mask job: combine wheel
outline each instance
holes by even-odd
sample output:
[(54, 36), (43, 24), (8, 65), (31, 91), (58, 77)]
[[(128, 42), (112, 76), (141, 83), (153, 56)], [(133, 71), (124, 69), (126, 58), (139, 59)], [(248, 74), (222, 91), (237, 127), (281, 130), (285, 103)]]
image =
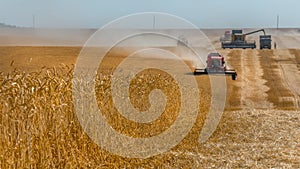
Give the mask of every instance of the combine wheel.
[(236, 80), (237, 79), (237, 75), (235, 74), (232, 75), (232, 80)]

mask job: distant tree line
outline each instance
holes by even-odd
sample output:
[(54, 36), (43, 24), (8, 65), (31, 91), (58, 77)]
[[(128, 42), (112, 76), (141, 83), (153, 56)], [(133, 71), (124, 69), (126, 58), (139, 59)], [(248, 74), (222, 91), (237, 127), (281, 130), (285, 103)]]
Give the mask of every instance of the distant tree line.
[(4, 23), (0, 23), (0, 28), (6, 28), (4, 27), (12, 28), (16, 28), (18, 26), (12, 25), (8, 25)]

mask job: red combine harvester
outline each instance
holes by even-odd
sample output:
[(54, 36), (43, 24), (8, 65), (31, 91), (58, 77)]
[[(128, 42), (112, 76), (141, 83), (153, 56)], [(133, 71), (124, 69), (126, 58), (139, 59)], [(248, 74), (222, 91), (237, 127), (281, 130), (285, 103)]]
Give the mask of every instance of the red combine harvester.
[(207, 58), (207, 67), (204, 69), (197, 69), (197, 67), (194, 71), (194, 75), (211, 74), (231, 75), (233, 81), (237, 79), (237, 74), (235, 70), (233, 69), (229, 69), (226, 67), (224, 58), (221, 54), (217, 53), (210, 53)]

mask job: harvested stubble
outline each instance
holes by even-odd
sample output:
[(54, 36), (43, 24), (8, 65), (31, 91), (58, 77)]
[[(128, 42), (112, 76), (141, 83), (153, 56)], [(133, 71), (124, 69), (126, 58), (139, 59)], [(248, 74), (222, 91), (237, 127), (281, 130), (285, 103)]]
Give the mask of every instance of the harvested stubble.
[[(295, 168), (299, 167), (300, 151), (299, 112), (276, 111), (230, 112), (225, 112), (217, 130), (209, 141), (203, 144), (198, 144), (198, 138), (210, 100), (206, 84), (202, 81), (208, 81), (207, 77), (198, 78), (199, 87), (202, 100), (200, 104), (200, 114), (195, 125), (187, 137), (178, 145), (168, 152), (146, 159), (130, 159), (111, 154), (97, 146), (83, 131), (76, 118), (73, 107), (72, 98), (72, 68), (62, 67), (61, 68), (45, 69), (39, 72), (25, 73), (16, 70), (7, 74), (0, 74), (0, 112), (0, 135), (1, 139), (0, 148), (0, 168), (134, 168), (138, 167), (149, 168), (159, 167), (164, 168), (185, 168), (218, 167), (248, 168), (282, 167)], [(142, 137), (154, 135), (165, 129), (164, 123), (156, 123), (160, 127), (148, 126), (140, 128), (134, 124), (128, 125), (133, 131), (122, 133)], [(107, 93), (110, 74), (101, 74), (95, 84), (101, 84), (100, 79), (104, 79), (104, 82), (96, 88), (100, 106), (105, 103), (101, 101)], [(133, 88), (132, 101), (137, 108), (143, 109), (148, 107), (138, 107), (140, 101), (134, 99), (135, 95), (134, 87), (140, 86), (136, 81), (150, 80), (159, 77), (155, 74), (151, 76), (141, 76), (132, 81)], [(107, 119), (117, 131), (123, 132), (119, 123), (112, 120), (118, 118), (111, 115), (111, 120)], [(153, 127), (153, 133), (143, 134), (141, 133), (149, 128)], [(171, 123), (176, 114), (171, 115), (165, 117), (172, 119), (167, 123)], [(174, 92), (174, 87), (167, 91), (167, 95)], [(170, 112), (173, 107), (176, 111), (176, 105), (170, 105)], [(105, 105), (111, 110), (111, 102)], [(165, 80), (171, 82), (167, 75)], [(145, 88), (142, 84), (140, 90)]]
[[(271, 64), (275, 62), (274, 56), (274, 52), (272, 51), (260, 51), (259, 54), (261, 56), (260, 61), (264, 69), (264, 73), (263, 78), (268, 80), (267, 81), (265, 85), (269, 87), (271, 89), (267, 92), (268, 96), (268, 100), (272, 103), (274, 104), (275, 108), (280, 108), (288, 110), (292, 110), (295, 109), (294, 100), (289, 100), (287, 101), (280, 99), (284, 97), (288, 97), (292, 98), (294, 96), (292, 92), (285, 86), (284, 85), (285, 83), (281, 80), (279, 72), (279, 66), (275, 64)], [(269, 71), (272, 70), (274, 71)]]

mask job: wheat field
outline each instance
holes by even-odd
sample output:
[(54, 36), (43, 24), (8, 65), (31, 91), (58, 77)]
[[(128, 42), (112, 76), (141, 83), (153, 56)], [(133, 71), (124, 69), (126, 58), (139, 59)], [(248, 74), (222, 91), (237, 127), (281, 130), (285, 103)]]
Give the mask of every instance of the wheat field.
[[(145, 159), (127, 158), (112, 154), (95, 144), (83, 130), (76, 116), (74, 109), (72, 94), (72, 81), (74, 66), (80, 48), (72, 47), (1, 47), (1, 53), (2, 61), (0, 79), (0, 139), (0, 168), (205, 168), (209, 167), (218, 168), (285, 168), (300, 168), (300, 151), (299, 112), (295, 110), (289, 111), (279, 109), (267, 110), (248, 110), (238, 109), (225, 111), (217, 130), (207, 142), (199, 143), (198, 138), (210, 105), (210, 95), (209, 80), (207, 76), (196, 77), (200, 93), (199, 112), (196, 122), (187, 136), (176, 146), (167, 152)], [(126, 51), (118, 49), (109, 53), (97, 75), (96, 82), (96, 88), (97, 101), (99, 108), (104, 109), (103, 113), (112, 127), (119, 132), (134, 137), (147, 137), (156, 135), (165, 130), (172, 124), (178, 115), (180, 104), (178, 97), (178, 88), (175, 81), (167, 74), (158, 70), (151, 70), (141, 73), (131, 82), (130, 97), (132, 103), (138, 110), (147, 110), (150, 105), (148, 97), (150, 91), (157, 88), (163, 90), (169, 100), (165, 111), (156, 123), (140, 124), (126, 120), (115, 110), (110, 93), (110, 79), (115, 68), (126, 56)], [(229, 104), (239, 99), (239, 94), (229, 95)], [(148, 81), (155, 81), (151, 86)]]

